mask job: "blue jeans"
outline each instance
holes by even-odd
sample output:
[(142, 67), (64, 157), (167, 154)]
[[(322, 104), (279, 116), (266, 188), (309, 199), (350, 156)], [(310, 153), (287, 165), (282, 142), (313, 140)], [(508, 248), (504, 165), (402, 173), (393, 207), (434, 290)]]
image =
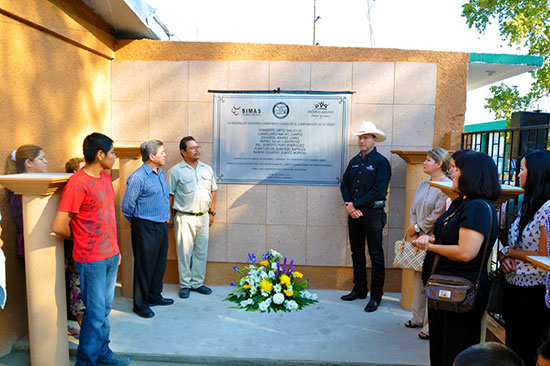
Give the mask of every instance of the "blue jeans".
[(86, 308), (83, 316), (77, 353), (76, 366), (95, 366), (98, 360), (103, 361), (110, 359), (113, 354), (109, 347), (109, 339), (110, 327), (108, 316), (111, 310), (114, 297), (119, 258), (118, 254), (112, 257), (98, 261), (85, 263), (75, 262), (80, 276), (81, 296)]

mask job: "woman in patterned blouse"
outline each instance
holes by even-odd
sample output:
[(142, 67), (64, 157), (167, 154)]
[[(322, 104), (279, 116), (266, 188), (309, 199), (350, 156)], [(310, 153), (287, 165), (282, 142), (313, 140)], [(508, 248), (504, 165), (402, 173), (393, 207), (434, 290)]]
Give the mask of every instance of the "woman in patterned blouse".
[(527, 260), (526, 256), (548, 256), (547, 239), (545, 224), (550, 206), (550, 151), (536, 150), (527, 154), (521, 161), (521, 167), (519, 175), (520, 185), (525, 191), (523, 202), (519, 216), (510, 227), (508, 239), (508, 246), (504, 247), (499, 255), (499, 259), (506, 274), (506, 280), (503, 297), (504, 305), (503, 313), (506, 331), (506, 345), (516, 352), (523, 360), (526, 365), (535, 365), (537, 356), (537, 348), (549, 337), (550, 321), (550, 309), (545, 306), (545, 281), (546, 273), (531, 264)]

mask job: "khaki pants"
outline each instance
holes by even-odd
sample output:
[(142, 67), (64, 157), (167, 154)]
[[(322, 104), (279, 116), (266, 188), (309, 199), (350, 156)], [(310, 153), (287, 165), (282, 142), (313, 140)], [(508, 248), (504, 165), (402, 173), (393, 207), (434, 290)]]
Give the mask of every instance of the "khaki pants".
[(178, 262), (179, 281), (180, 287), (197, 288), (203, 285), (205, 277), (208, 247), (209, 231), (209, 215), (205, 214), (201, 216), (188, 215), (177, 212), (174, 218), (174, 229), (175, 233)]
[(425, 294), (420, 271), (414, 271), (414, 292), (412, 306), (411, 310), (413, 314), (412, 321), (414, 324), (423, 325), (422, 332), (429, 336), (429, 329), (427, 309), (427, 299)]

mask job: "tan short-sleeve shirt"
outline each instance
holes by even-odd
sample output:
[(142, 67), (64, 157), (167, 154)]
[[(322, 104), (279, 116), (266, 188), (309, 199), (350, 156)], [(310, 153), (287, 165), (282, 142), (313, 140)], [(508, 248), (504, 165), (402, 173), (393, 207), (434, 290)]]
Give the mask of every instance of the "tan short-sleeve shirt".
[(213, 170), (210, 166), (199, 161), (195, 169), (184, 161), (172, 167), (169, 172), (170, 176), (169, 180), (170, 194), (174, 196), (174, 199), (172, 208), (180, 212), (199, 213), (205, 213), (210, 209), (212, 201), (212, 192), (217, 190), (217, 186)]

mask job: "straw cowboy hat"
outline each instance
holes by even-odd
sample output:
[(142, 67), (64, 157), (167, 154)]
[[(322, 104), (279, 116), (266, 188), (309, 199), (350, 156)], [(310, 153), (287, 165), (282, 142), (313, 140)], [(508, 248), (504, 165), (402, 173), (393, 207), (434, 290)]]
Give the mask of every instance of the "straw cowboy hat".
[(375, 136), (377, 142), (381, 142), (385, 140), (386, 138), (386, 134), (375, 126), (375, 124), (369, 121), (364, 121), (361, 123), (360, 130), (357, 132), (351, 132), (355, 135), (358, 136), (366, 134), (370, 134)]

